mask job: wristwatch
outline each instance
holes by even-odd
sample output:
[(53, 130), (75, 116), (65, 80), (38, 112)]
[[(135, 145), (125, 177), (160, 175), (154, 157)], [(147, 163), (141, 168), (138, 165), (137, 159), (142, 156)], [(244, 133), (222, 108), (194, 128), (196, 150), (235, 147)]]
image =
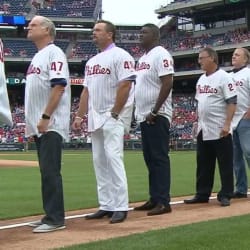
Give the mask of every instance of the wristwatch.
[(153, 109), (152, 108), (150, 112), (153, 117), (156, 117), (157, 116), (157, 112)]
[(45, 114), (42, 114), (42, 118), (41, 116), (42, 119), (49, 120), (50, 118), (51, 117)]
[(112, 118), (116, 119), (117, 121), (119, 117), (119, 114), (115, 112), (111, 112), (111, 114)]

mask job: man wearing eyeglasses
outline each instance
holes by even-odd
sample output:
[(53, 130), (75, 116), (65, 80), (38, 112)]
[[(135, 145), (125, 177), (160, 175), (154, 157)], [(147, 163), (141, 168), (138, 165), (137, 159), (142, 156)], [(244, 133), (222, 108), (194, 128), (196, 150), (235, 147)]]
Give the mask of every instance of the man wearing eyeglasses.
[(218, 161), (219, 170), (221, 182), (221, 188), (217, 195), (217, 200), (220, 202), (221, 206), (229, 206), (234, 187), (233, 180), (233, 157), (232, 134), (231, 122), (236, 108), (237, 98), (235, 86), (232, 77), (226, 72), (218, 67), (218, 54), (211, 48), (204, 48), (199, 54), (198, 61), (204, 73), (199, 79), (196, 86), (196, 95), (195, 97), (198, 104), (197, 110), (198, 118), (197, 154), (196, 187), (196, 194), (192, 199), (184, 200), (185, 204), (207, 203), (211, 194), (213, 186), (216, 161)]

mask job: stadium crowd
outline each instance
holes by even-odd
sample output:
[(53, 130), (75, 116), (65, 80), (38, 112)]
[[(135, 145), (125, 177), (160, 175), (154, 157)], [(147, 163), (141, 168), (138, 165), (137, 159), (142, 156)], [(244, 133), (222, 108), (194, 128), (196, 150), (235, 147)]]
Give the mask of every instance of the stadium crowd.
[[(0, 0), (0, 14), (11, 15), (26, 15), (30, 13), (48, 16), (52, 16), (56, 17), (61, 16), (68, 18), (77, 17), (95, 17), (100, 12), (99, 7), (98, 0), (82, 0), (78, 1), (64, 0), (60, 1), (56, 0), (18, 0), (6, 1)], [(250, 37), (250, 32), (246, 29), (240, 28), (220, 34), (212, 34), (208, 33), (195, 37), (191, 34), (172, 31), (173, 32), (164, 32), (168, 35), (161, 41), (162, 45), (171, 52), (191, 50), (196, 50), (196, 51), (209, 45), (213, 47), (236, 43), (248, 42)], [(84, 38), (82, 34), (63, 33), (59, 33), (57, 37), (57, 45), (63, 49), (67, 54), (68, 58), (79, 58), (85, 60), (87, 60), (95, 54), (96, 54), (96, 49), (91, 42), (91, 36), (90, 35)], [(4, 52), (6, 57), (31, 57), (34, 53), (34, 47), (30, 42), (25, 39), (12, 39), (4, 38), (5, 50)], [(124, 47), (127, 50), (137, 59), (141, 56), (142, 52), (138, 45), (139, 45), (140, 30), (130, 30), (126, 31), (122, 30), (118, 30), (117, 39), (118, 46)], [(180, 2), (190, 2), (194, 0), (176, 0), (170, 4), (177, 4)], [(198, 67), (197, 65), (191, 68), (192, 70)]]
[[(240, 28), (224, 33), (225, 34), (213, 35), (208, 33), (194, 38), (192, 35), (185, 34), (185, 35), (172, 32), (168, 37), (161, 40), (162, 45), (171, 52), (185, 51), (189, 50), (198, 51), (202, 48), (209, 46), (215, 47), (230, 44), (245, 43), (250, 41), (250, 31)], [(76, 34), (72, 39), (72, 34), (59, 33), (58, 39), (55, 43), (65, 51), (69, 51), (67, 55), (69, 59), (74, 58), (78, 58), (83, 60), (87, 60), (96, 54), (96, 49), (89, 38), (85, 40), (78, 40)], [(14, 39), (2, 38), (5, 45), (4, 54), (7, 57), (31, 57), (34, 53), (35, 48), (30, 42), (24, 39)], [(138, 39), (139, 35), (138, 30), (137, 33), (122, 33), (118, 34), (117, 45), (123, 47), (137, 59), (141, 56), (143, 52), (139, 45)], [(193, 70), (199, 68), (198, 64), (189, 65), (191, 64), (176, 68), (177, 71), (183, 70)], [(71, 50), (67, 50), (70, 46)]]
[[(171, 128), (170, 132), (172, 139), (176, 139), (180, 140), (185, 139), (189, 140), (193, 138), (192, 131), (193, 124), (196, 120), (196, 116), (195, 111), (196, 105), (193, 95), (184, 94), (182, 95), (173, 95), (173, 116)], [(9, 126), (0, 127), (0, 143), (6, 143), (25, 142), (26, 140), (24, 133), (25, 126), (24, 109), (24, 105), (12, 101), (12, 115), (14, 124), (13, 128), (7, 127)], [(75, 141), (79, 140), (86, 141), (89, 139), (89, 134), (86, 129), (87, 121), (86, 116), (83, 120), (83, 123), (85, 123), (81, 131), (70, 131), (70, 137), (71, 141)], [(73, 97), (71, 104), (71, 124), (74, 118), (76, 110), (78, 109), (79, 99), (78, 97)], [(137, 129), (132, 129), (129, 134), (125, 135), (125, 139), (140, 139), (140, 131), (137, 127)]]
[[(0, 14), (20, 14), (24, 15), (35, 10), (35, 13), (50, 16), (55, 16), (74, 17), (88, 15), (94, 16), (94, 11), (98, 13), (97, 6), (98, 0), (82, 0), (78, 1), (64, 0), (60, 1), (56, 0), (20, 0), (4, 1), (0, 0)], [(234, 44), (248, 42), (250, 38), (250, 32), (246, 29), (240, 28), (221, 34), (215, 35), (208, 33), (195, 37), (187, 33), (182, 34), (175, 32), (168, 33), (168, 36), (161, 40), (162, 45), (171, 52), (191, 50), (197, 51), (209, 45), (213, 47), (220, 46), (227, 44)], [(188, 95), (176, 96), (173, 97), (173, 105), (174, 109), (171, 130), (171, 137), (177, 139), (193, 139), (192, 130), (193, 124), (196, 120), (194, 96)], [(92, 42), (90, 37), (83, 34), (63, 33), (58, 33), (57, 45), (66, 52), (69, 59), (78, 58), (82, 60), (87, 60), (97, 53), (96, 49)], [(24, 141), (24, 106), (16, 103), (12, 106), (12, 113), (15, 126), (11, 129), (7, 127), (0, 128), (0, 142), (9, 142)], [(4, 47), (4, 57), (22, 57), (20, 58), (31, 57), (35, 52), (35, 48), (30, 42), (25, 39), (12, 39), (3, 37)], [(141, 56), (143, 52), (139, 45), (140, 31), (136, 30), (121, 31), (117, 33), (117, 45), (122, 47), (137, 59)], [(188, 61), (183, 60), (175, 64), (176, 71), (191, 70), (199, 69), (198, 62), (190, 60)], [(88, 134), (84, 129), (78, 133), (71, 131), (71, 139), (78, 138), (81, 134), (83, 138), (88, 138)], [(72, 100), (71, 120), (75, 112), (77, 110), (79, 99), (75, 97)], [(171, 3), (188, 2), (192, 0), (176, 0)], [(139, 138), (132, 133), (125, 138)], [(227, 66), (231, 63), (226, 61), (223, 66)], [(21, 74), (19, 73), (9, 75), (16, 76)], [(87, 8), (90, 12), (83, 13)]]
[(214, 35), (207, 33), (197, 37), (193, 37), (192, 35), (186, 35), (188, 34), (182, 35), (178, 34), (175, 32), (172, 33), (172, 36), (162, 41), (163, 45), (168, 49), (171, 51), (176, 51), (195, 50), (199, 50), (204, 47), (209, 46), (215, 47), (220, 46), (227, 44), (231, 44), (238, 43), (248, 42), (250, 38), (250, 33), (247, 29), (243, 28), (239, 28), (222, 34)]
[(22, 15), (26, 16), (30, 13), (42, 15), (53, 16), (79, 17), (94, 17), (95, 8), (97, 7), (97, 0), (82, 0), (78, 1), (64, 0), (13, 0), (0, 1), (0, 2), (0, 13), (6, 15)]

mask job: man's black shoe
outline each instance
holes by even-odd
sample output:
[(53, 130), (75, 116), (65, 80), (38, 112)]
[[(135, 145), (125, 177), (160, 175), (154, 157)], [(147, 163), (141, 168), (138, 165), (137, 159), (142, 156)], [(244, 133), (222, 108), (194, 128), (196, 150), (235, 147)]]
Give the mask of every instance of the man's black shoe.
[(224, 197), (223, 197), (219, 199), (219, 201), (221, 204), (221, 206), (230, 206), (230, 200), (228, 198)]
[(170, 213), (172, 210), (170, 205), (157, 204), (152, 210), (147, 213), (148, 216), (160, 215), (166, 213)]
[(232, 197), (233, 198), (239, 198), (237, 199), (242, 198), (247, 198), (248, 197), (247, 194), (238, 192), (237, 191), (235, 192), (234, 193)]
[(100, 219), (106, 216), (110, 218), (111, 216), (112, 218), (113, 212), (111, 211), (100, 210), (95, 213), (85, 216), (85, 219)]
[(124, 221), (127, 217), (127, 211), (114, 211), (112, 216), (110, 220), (110, 223), (114, 224), (115, 223), (119, 223)]
[(188, 199), (184, 200), (185, 205), (186, 204), (190, 204), (203, 203), (208, 203), (209, 201), (209, 199), (203, 198), (202, 198), (195, 196), (194, 198), (190, 199)]
[(147, 202), (140, 206), (134, 208), (134, 210), (139, 211), (151, 210), (151, 209), (155, 208), (157, 204), (152, 202), (153, 201), (147, 201)]

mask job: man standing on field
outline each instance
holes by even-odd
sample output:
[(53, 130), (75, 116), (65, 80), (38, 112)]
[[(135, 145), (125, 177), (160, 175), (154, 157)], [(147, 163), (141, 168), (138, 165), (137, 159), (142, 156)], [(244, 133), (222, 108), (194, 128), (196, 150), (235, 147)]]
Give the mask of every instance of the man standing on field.
[(250, 55), (249, 51), (245, 48), (238, 48), (233, 52), (232, 59), (233, 70), (231, 73), (237, 89), (237, 107), (233, 121), (233, 135), (234, 157), (234, 170), (236, 182), (236, 189), (234, 193), (233, 198), (246, 198), (248, 190), (248, 183), (246, 167), (245, 160), (250, 169), (250, 68), (246, 66), (250, 63)]
[(61, 169), (62, 146), (63, 138), (67, 140), (69, 133), (70, 111), (70, 101), (71, 97), (70, 93), (69, 72), (66, 57), (62, 50), (54, 44), (56, 33), (55, 26), (51, 20), (42, 16), (35, 16), (30, 22), (28, 26), (28, 33), (27, 37), (36, 45), (38, 51), (33, 58), (27, 72), (25, 92), (25, 105), (26, 137), (34, 137), (37, 149), (41, 178), (43, 207), (46, 215), (39, 221), (29, 224), (34, 227), (33, 233), (40, 233), (49, 232), (65, 228), (65, 221), (63, 191)]
[(146, 165), (148, 169), (149, 183), (149, 200), (144, 204), (134, 209), (136, 210), (149, 210), (147, 216), (153, 216), (171, 212), (170, 201), (170, 169), (169, 148), (169, 131), (172, 114), (172, 92), (174, 68), (173, 67), (173, 58), (166, 49), (159, 45), (160, 33), (159, 28), (153, 24), (147, 24), (142, 27), (141, 34), (141, 45), (145, 51), (144, 55), (140, 58), (136, 66), (137, 74), (137, 79), (135, 88), (136, 118), (140, 123), (141, 130), (143, 154)]
[(117, 47), (114, 42), (116, 30), (113, 24), (104, 20), (98, 20), (93, 29), (93, 40), (100, 50), (98, 54), (90, 59), (87, 63), (85, 67), (84, 88), (82, 92), (78, 111), (72, 126), (75, 130), (81, 128), (82, 117), (88, 113), (88, 131), (91, 132), (93, 160), (96, 178), (99, 204), (99, 210), (95, 213), (84, 217), (89, 220), (94, 219), (100, 219), (106, 217), (110, 217), (110, 223), (119, 223), (124, 221), (127, 217), (128, 205), (128, 196), (127, 179), (123, 159), (124, 131), (130, 127), (134, 100), (134, 89), (133, 82), (135, 78), (134, 60), (130, 54), (121, 48)]
[(217, 195), (217, 200), (220, 202), (221, 206), (230, 206), (230, 200), (233, 194), (233, 152), (232, 131), (231, 122), (236, 108), (237, 98), (236, 89), (232, 77), (226, 72), (218, 67), (218, 56), (215, 50), (208, 47), (200, 51), (198, 61), (202, 69), (205, 73), (201, 75), (196, 86), (196, 94), (195, 98), (198, 104), (198, 125), (197, 148), (197, 158), (196, 187), (196, 194), (192, 199), (184, 200), (185, 204), (208, 203), (212, 191), (214, 180), (214, 176), (216, 164), (216, 159), (218, 162), (221, 183), (221, 188)]

